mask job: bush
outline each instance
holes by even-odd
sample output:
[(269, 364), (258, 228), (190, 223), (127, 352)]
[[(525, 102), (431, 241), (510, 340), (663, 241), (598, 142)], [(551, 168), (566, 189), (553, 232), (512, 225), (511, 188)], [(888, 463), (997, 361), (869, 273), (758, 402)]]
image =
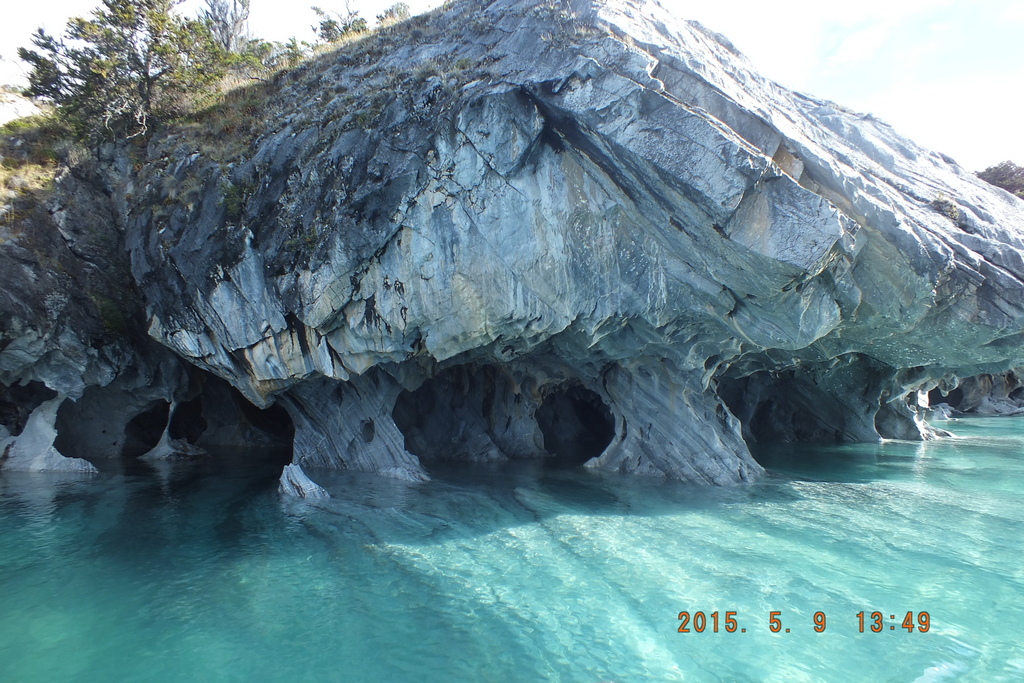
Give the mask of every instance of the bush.
[(312, 10), (317, 16), (318, 24), (311, 27), (322, 43), (332, 43), (350, 35), (368, 32), (368, 22), (356, 12), (349, 9), (344, 15), (336, 13), (332, 16), (320, 8), (313, 5)]
[(382, 14), (377, 15), (377, 21), (379, 26), (388, 26), (401, 21), (408, 19), (410, 15), (410, 8), (408, 4), (404, 2), (400, 2), (385, 9)]
[(978, 177), (991, 184), (1006, 190), (1024, 199), (1024, 167), (1018, 166), (1008, 160), (977, 173)]
[(50, 113), (14, 119), (0, 127), (0, 203), (4, 203), (8, 195), (41, 189), (49, 185), (56, 171), (58, 162), (67, 163), (79, 160), (81, 152), (73, 143), (68, 141), (69, 131)]

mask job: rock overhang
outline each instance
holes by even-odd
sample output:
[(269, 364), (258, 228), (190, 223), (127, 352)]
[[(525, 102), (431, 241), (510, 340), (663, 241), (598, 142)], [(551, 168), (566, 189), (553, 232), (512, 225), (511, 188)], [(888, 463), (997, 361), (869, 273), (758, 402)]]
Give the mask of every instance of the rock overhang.
[[(635, 441), (595, 460), (607, 467), (724, 484), (756, 474), (733, 414), (718, 395), (719, 385), (766, 373), (790, 377), (793, 387), (825, 385), (825, 393), (868, 387), (855, 412), (865, 417), (850, 429), (832, 425), (845, 438), (878, 438), (893, 421), (920, 426), (900, 402), (914, 387), (972, 367), (1019, 364), (1022, 221), (1020, 201), (1000, 194), (941, 156), (922, 149), (873, 118), (791, 92), (757, 75), (735, 49), (699, 25), (678, 21), (655, 2), (559, 5), (500, 2), (440, 11), (448, 32), (420, 39), (359, 66), (343, 50), (312, 65), (288, 84), (274, 107), (291, 98), (288, 115), (258, 137), (252, 154), (225, 170), (199, 156), (174, 172), (202, 178), (207, 193), (194, 208), (176, 207), (164, 243), (154, 244), (152, 220), (141, 212), (131, 226), (134, 264), (153, 313), (152, 334), (179, 354), (232, 382), (257, 404), (280, 398), (315, 437), (345, 415), (310, 415), (310, 406), (358, 394), (350, 440), (327, 446), (305, 462), (408, 472), (416, 470), (391, 414), (404, 381), (423, 382), (452, 366), (497, 364), (516, 376), (548, 377), (550, 367), (564, 368), (546, 387), (576, 380), (594, 388), (612, 376), (616, 394), (602, 388), (612, 412), (660, 416), (633, 431)], [(370, 92), (425, 57), (441, 72), (402, 81), (409, 89), (380, 98)], [(235, 216), (225, 215), (223, 181), (250, 189)], [(357, 454), (367, 419), (390, 454)], [(375, 118), (343, 111), (334, 91), (364, 97)], [(957, 204), (957, 221), (934, 208), (940, 193)], [(468, 74), (454, 66), (456, 54), (480, 61)]]

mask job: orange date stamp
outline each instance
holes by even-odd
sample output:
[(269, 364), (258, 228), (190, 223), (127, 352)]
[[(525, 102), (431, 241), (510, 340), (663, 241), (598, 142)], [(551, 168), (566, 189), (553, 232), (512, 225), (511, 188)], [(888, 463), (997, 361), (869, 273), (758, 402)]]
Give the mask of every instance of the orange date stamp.
[[(861, 611), (853, 616), (849, 623), (856, 624), (860, 633), (904, 630), (909, 633), (915, 632), (926, 633), (931, 629), (930, 613), (926, 611), (899, 613), (890, 613), (887, 620), (884, 612), (875, 611), (871, 612)], [(677, 631), (684, 634), (709, 632), (714, 633), (747, 633), (747, 626), (741, 626), (737, 611), (716, 611), (708, 613), (701, 611), (683, 611), (678, 614), (679, 625)], [(766, 624), (771, 633), (791, 633), (791, 628), (783, 626), (782, 611), (769, 611), (767, 620), (749, 620), (750, 628), (757, 628), (755, 622), (759, 623), (762, 629)], [(824, 611), (818, 611), (813, 614), (810, 624), (803, 622), (804, 627), (819, 633), (825, 632), (828, 625), (828, 619)]]

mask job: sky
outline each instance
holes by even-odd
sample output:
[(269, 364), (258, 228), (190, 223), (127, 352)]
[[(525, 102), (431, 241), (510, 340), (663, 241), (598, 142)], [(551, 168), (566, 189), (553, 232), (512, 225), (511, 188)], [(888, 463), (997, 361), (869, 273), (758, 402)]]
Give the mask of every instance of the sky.
[[(1008, 159), (1024, 165), (1024, 0), (732, 0), (660, 0), (681, 18), (695, 19), (727, 37), (765, 75), (786, 86), (879, 117), (924, 146), (947, 154), (970, 170), (980, 170)], [(86, 16), (99, 0), (37, 0), (31, 3), (8, 1), (8, 8), (0, 12), (0, 83), (24, 83), (24, 71), (15, 53), (18, 46), (28, 46), (31, 33), (39, 26), (58, 34), (70, 16)], [(293, 36), (312, 41), (314, 14), (302, 4), (277, 0), (252, 0), (250, 27), (253, 35), (282, 42)], [(350, 7), (371, 20), (393, 1), (353, 0)], [(309, 0), (329, 10), (344, 11), (344, 0)], [(415, 12), (430, 8), (437, 0), (406, 0)], [(188, 14), (203, 5), (203, 0), (186, 0), (181, 9)]]

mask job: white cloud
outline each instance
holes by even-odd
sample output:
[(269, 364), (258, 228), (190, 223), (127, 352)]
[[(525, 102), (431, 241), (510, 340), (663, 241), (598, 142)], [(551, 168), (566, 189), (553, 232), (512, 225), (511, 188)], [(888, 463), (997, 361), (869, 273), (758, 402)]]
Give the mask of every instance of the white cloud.
[(931, 149), (948, 154), (966, 168), (977, 171), (1004, 160), (1024, 161), (1024, 136), (1019, 135), (1021, 101), (1018, 86), (1024, 82), (1024, 69), (1016, 73), (999, 77), (977, 76), (931, 84), (903, 83), (858, 102), (846, 103), (856, 109), (869, 111), (892, 125), (900, 133)]
[(1007, 6), (1001, 17), (1001, 21), (1009, 23), (1024, 23), (1024, 2), (1016, 2)]
[(888, 22), (883, 24), (876, 24), (857, 31), (844, 40), (829, 58), (829, 62), (833, 65), (840, 65), (866, 61), (875, 57), (891, 34), (894, 25)]

